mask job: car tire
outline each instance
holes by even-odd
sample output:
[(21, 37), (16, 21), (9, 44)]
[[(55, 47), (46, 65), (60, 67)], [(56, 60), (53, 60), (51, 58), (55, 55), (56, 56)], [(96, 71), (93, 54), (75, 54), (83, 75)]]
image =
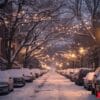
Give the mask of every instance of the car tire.
[(95, 95), (95, 89), (92, 89), (91, 93), (93, 94), (91, 95)]
[(24, 87), (26, 83), (24, 79), (23, 80), (23, 85)]
[(14, 90), (14, 88), (9, 91), (13, 92)]
[(10, 93), (9, 86), (6, 93), (7, 94), (9, 94)]
[(10, 93), (11, 92), (15, 89), (13, 88), (14, 87), (10, 88), (10, 84), (8, 88)]

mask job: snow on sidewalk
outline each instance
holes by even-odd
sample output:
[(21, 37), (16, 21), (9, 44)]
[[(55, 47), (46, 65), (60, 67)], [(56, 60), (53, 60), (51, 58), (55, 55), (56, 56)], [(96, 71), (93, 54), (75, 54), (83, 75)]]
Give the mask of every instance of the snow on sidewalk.
[(54, 72), (49, 73), (50, 75), (44, 86), (38, 90), (41, 92), (39, 92), (35, 95), (34, 100), (96, 100), (95, 96), (91, 95), (91, 94), (90, 92), (85, 90), (83, 87), (77, 86), (73, 83), (69, 81), (69, 80), (62, 76)]

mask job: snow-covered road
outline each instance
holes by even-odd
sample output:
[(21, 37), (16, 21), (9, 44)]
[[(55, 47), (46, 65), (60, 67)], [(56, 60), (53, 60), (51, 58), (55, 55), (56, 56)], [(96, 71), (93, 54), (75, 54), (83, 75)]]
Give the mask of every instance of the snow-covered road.
[(90, 92), (85, 90), (83, 87), (77, 86), (64, 77), (60, 75), (55, 72), (48, 72), (48, 73), (34, 81), (33, 83), (28, 83), (25, 87), (16, 89), (15, 88), (14, 92), (11, 93), (5, 96), (0, 96), (0, 100), (97, 100), (95, 96), (91, 95), (91, 93)]

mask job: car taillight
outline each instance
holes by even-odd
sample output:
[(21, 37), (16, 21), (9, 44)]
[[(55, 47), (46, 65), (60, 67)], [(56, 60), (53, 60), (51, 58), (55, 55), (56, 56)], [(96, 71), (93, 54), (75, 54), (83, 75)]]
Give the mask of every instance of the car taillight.
[(100, 98), (100, 92), (97, 92), (96, 97), (99, 98)]

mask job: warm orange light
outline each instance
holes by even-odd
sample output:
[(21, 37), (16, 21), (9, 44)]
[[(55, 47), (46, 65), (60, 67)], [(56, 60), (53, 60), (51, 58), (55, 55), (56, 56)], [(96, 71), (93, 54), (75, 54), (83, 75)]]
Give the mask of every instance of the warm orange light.
[(84, 54), (85, 53), (85, 49), (82, 47), (80, 47), (79, 52), (80, 54)]
[(61, 62), (59, 65), (60, 69), (63, 65)]
[(76, 55), (75, 54), (71, 54), (72, 59), (73, 58), (76, 58)]

